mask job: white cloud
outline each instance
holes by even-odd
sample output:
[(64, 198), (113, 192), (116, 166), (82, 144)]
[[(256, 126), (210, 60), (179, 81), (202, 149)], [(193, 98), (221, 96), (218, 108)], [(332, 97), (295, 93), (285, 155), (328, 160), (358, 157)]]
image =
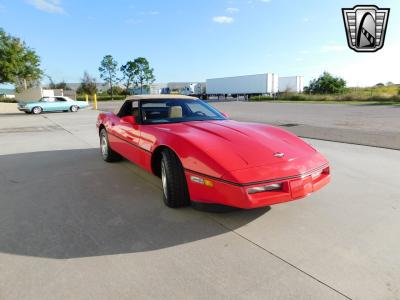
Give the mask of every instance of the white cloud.
[(156, 15), (158, 15), (161, 13), (158, 11), (142, 11), (138, 13), (140, 14), (138, 15), (154, 15), (152, 16)]
[(357, 53), (347, 47), (346, 54), (347, 59), (343, 60), (343, 62), (335, 64), (336, 65), (328, 70), (342, 77), (348, 82), (348, 86), (371, 86), (380, 82), (384, 83), (390, 81), (397, 83), (400, 83), (400, 78), (398, 68), (392, 67), (394, 66), (394, 62), (398, 60), (398, 54), (400, 51), (400, 43), (394, 44), (389, 43), (381, 50), (375, 53)]
[(226, 9), (226, 12), (231, 14), (236, 13), (237, 13), (241, 10), (238, 8), (234, 7), (230, 7)]
[(330, 45), (325, 45), (321, 47), (321, 52), (325, 53), (332, 52), (340, 52), (345, 50), (346, 48), (346, 47), (341, 45), (329, 44)]
[(140, 19), (128, 19), (126, 20), (125, 21), (126, 24), (135, 25), (140, 24), (144, 21)]
[(234, 22), (234, 18), (226, 16), (215, 16), (214, 18), (213, 16), (213, 21), (217, 23), (223, 24), (227, 24), (232, 23)]
[(252, 5), (256, 3), (256, 2), (267, 3), (271, 2), (271, 0), (253, 0), (255, 1), (251, 0), (248, 0), (247, 3), (247, 4)]
[(308, 17), (304, 17), (302, 20), (303, 22), (308, 23), (310, 21)]
[(37, 9), (48, 13), (54, 13), (63, 14), (65, 13), (64, 9), (61, 5), (61, 0), (27, 0), (27, 4), (28, 3), (32, 5)]

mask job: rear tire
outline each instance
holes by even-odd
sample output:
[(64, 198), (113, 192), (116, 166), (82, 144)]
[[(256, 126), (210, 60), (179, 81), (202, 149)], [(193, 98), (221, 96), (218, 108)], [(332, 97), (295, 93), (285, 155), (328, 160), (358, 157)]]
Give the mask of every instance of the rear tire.
[(38, 115), (36, 114), (41, 114), (43, 110), (42, 108), (38, 106), (39, 107), (35, 107), (32, 109), (32, 113)]
[(164, 202), (168, 207), (175, 208), (182, 207), (186, 206), (190, 204), (190, 198), (189, 194), (185, 175), (184, 170), (180, 161), (178, 157), (170, 150), (165, 150), (162, 152), (161, 169), (161, 175), (163, 190), (163, 198)]
[(107, 131), (103, 128), (100, 133), (100, 152), (102, 157), (104, 161), (109, 162), (113, 162), (120, 161), (123, 157), (111, 149), (108, 138)]

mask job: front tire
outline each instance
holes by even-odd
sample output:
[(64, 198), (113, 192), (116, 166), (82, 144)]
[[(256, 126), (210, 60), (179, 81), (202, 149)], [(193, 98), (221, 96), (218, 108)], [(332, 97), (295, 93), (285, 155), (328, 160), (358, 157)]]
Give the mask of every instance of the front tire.
[(109, 144), (108, 136), (106, 130), (102, 129), (100, 133), (100, 149), (101, 155), (104, 161), (109, 162), (114, 162), (118, 161), (122, 159), (121, 155), (112, 150)]
[(161, 169), (161, 175), (163, 190), (163, 198), (164, 202), (168, 207), (175, 208), (182, 207), (186, 206), (190, 204), (190, 199), (185, 175), (184, 170), (180, 161), (178, 157), (170, 150), (165, 150), (162, 152)]
[(79, 109), (80, 108), (76, 105), (74, 105), (70, 107), (70, 111), (73, 112), (77, 112)]
[(41, 114), (43, 110), (41, 107), (37, 106), (38, 107), (34, 107), (32, 110), (32, 113), (36, 115)]

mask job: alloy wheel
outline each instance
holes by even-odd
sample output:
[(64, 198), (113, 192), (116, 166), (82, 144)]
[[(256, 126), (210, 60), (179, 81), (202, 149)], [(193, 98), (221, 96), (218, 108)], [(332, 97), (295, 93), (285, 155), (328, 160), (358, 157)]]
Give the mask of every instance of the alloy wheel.
[(101, 152), (104, 159), (106, 159), (108, 154), (108, 145), (107, 140), (105, 136), (106, 135), (102, 135), (101, 140)]
[(161, 174), (162, 184), (164, 195), (167, 199), (168, 195), (167, 178), (166, 171), (164, 164), (163, 162), (161, 165)]

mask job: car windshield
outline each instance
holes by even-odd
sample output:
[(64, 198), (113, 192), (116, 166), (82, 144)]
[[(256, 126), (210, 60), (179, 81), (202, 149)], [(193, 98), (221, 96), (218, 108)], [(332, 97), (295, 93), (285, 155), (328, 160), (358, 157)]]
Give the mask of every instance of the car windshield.
[(201, 100), (196, 100), (167, 99), (163, 100), (145, 100), (141, 101), (141, 116), (143, 124), (149, 124), (172, 123), (195, 121), (218, 120), (225, 120), (225, 117), (215, 109)]

